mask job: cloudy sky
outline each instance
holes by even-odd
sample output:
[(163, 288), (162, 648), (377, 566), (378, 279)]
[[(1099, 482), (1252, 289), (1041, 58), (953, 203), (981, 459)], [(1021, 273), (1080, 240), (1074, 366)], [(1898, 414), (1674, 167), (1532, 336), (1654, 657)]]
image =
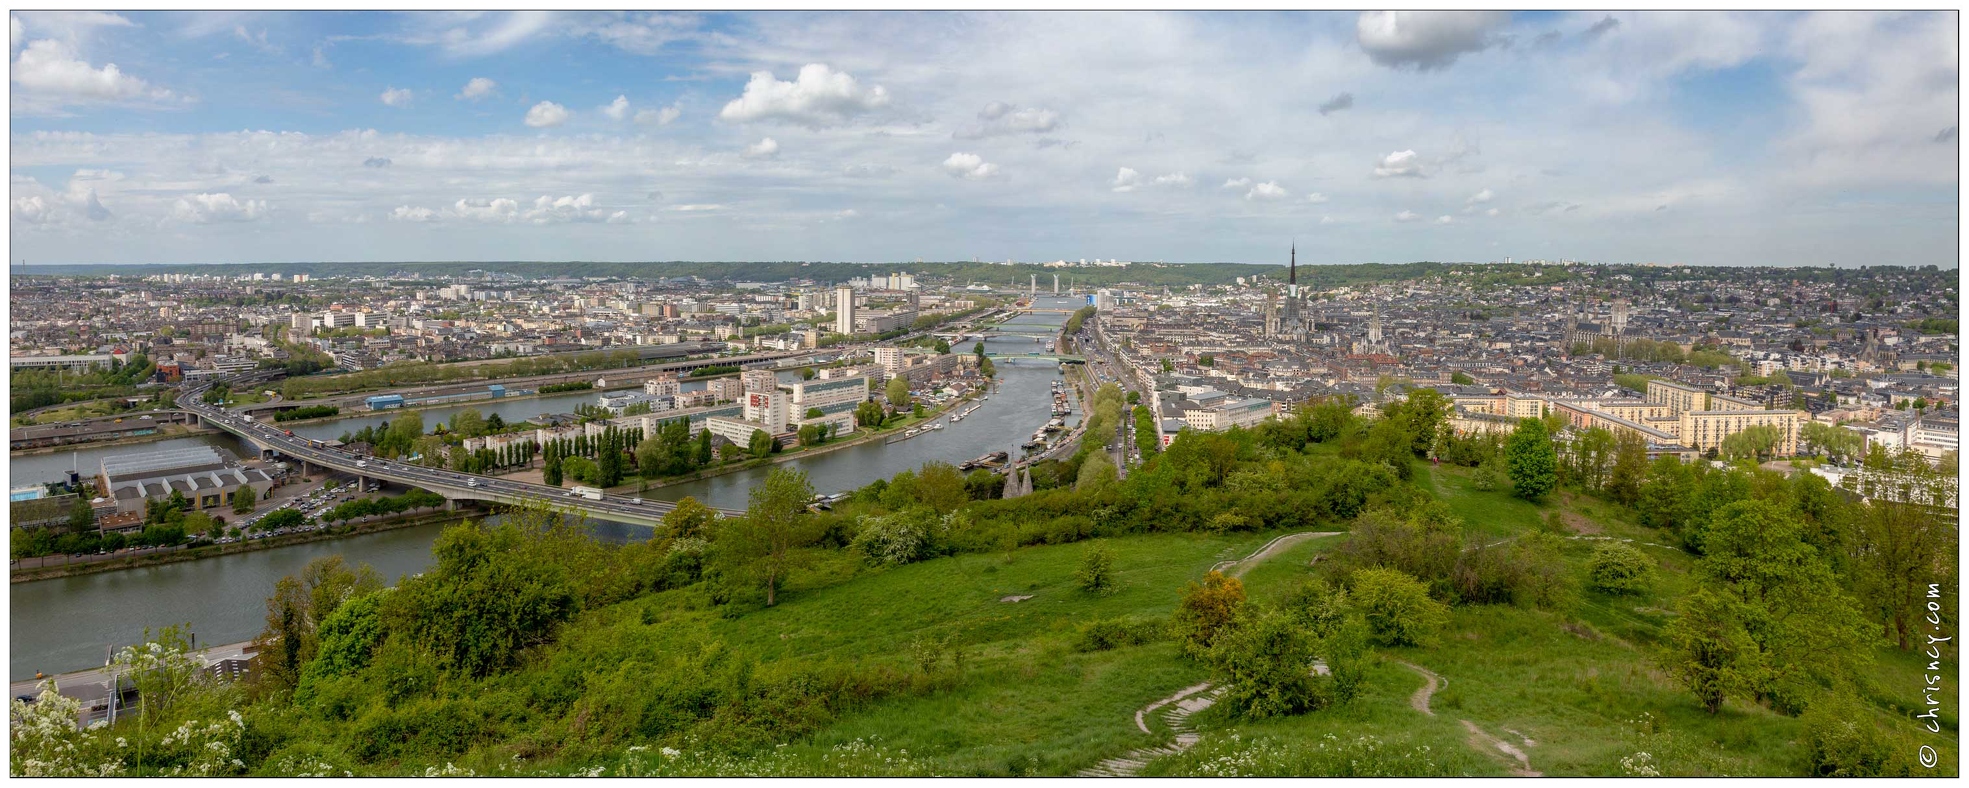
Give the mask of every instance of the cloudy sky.
[(1294, 238), (1303, 263), (1553, 258), (1707, 264), (1956, 264), (1958, 43), (1955, 13), (1535, 13), (571, 14), (502, 13), (23, 13), (11, 16), (11, 257), (37, 263), (364, 260), (897, 260), (1106, 258), (1280, 263)]

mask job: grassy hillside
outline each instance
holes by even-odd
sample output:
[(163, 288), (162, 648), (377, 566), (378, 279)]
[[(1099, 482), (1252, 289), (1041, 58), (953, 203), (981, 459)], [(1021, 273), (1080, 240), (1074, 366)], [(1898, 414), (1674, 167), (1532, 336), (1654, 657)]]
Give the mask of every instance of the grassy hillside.
[[(1373, 426), (1350, 421), (1338, 404), (1245, 433), (1187, 436), (1121, 481), (1072, 459), (1039, 471), (1040, 492), (999, 501), (991, 484), (935, 465), (869, 486), (828, 514), (804, 513), (810, 493), (795, 474), (777, 474), (758, 489), (748, 517), (714, 522), (687, 505), (647, 544), (601, 546), (542, 511), (516, 511), (501, 528), (455, 527), (438, 540), (436, 566), (388, 591), (357, 569), (323, 564), (275, 590), (257, 682), (234, 688), (172, 679), (166, 657), (125, 656), (163, 702), (146, 721), (81, 735), (30, 724), (42, 710), (16, 705), (14, 773), (251, 774), (1070, 775), (1091, 770), (1152, 776), (1803, 775), (1834, 770), (1920, 774), (1915, 747), (1932, 747), (1938, 773), (1955, 774), (1959, 722), (1947, 687), (1935, 734), (1918, 727), (1927, 658), (1895, 648), (1871, 619), (1853, 648), (1873, 658), (1860, 668), (1787, 678), (1747, 660), (1712, 714), (1691, 690), (1672, 646), (1696, 596), (1731, 589), (1734, 522), (1778, 504), (1833, 531), (1826, 544), (1865, 539), (1874, 511), (1817, 497), (1808, 483), (1755, 473), (1656, 468), (1627, 494), (1570, 482), (1534, 503), (1480, 482), (1469, 468), (1418, 461), (1415, 410), (1398, 409)], [(1408, 641), (1385, 627), (1373, 585), (1400, 566), (1421, 601), (1447, 611), (1439, 627), (1416, 623)], [(1330, 692), (1292, 713), (1264, 716), (1229, 693), (1231, 675)], [(1830, 598), (1873, 586), (1856, 564), (1836, 569), (1796, 538), (1778, 546)], [(1632, 546), (1647, 569), (1630, 593), (1601, 591), (1590, 570), (1614, 543)], [(1208, 649), (1193, 622), (1204, 588), (1242, 588)], [(140, 759), (108, 743), (116, 736), (154, 742)], [(1285, 675), (1251, 668), (1283, 653)], [(1348, 646), (1348, 632), (1372, 632), (1364, 650)], [(1953, 676), (1953, 651), (1937, 667)]]

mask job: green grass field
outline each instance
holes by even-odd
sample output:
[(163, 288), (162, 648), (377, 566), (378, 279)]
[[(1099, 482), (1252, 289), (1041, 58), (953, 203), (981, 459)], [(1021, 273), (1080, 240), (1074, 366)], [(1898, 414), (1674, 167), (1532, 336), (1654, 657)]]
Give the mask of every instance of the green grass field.
[[(773, 607), (743, 612), (711, 604), (702, 585), (648, 595), (583, 613), (514, 673), (486, 682), (487, 693), (524, 693), (566, 681), (574, 696), (607, 697), (592, 688), (700, 652), (714, 642), (757, 661), (760, 669), (829, 664), (914, 672), (929, 643), (945, 643), (943, 679), (855, 705), (767, 748), (687, 741), (677, 750), (584, 745), (582, 714), (569, 715), (574, 733), (532, 731), (474, 749), (457, 762), (482, 774), (534, 772), (624, 775), (1067, 775), (1171, 741), (1178, 732), (1151, 714), (1147, 734), (1134, 723), (1137, 709), (1212, 678), (1210, 668), (1184, 655), (1172, 638), (1088, 653), (1076, 649), (1081, 625), (1099, 618), (1167, 622), (1185, 587), (1220, 562), (1242, 560), (1284, 533), (1158, 534), (1106, 539), (1119, 588), (1103, 596), (1081, 590), (1074, 574), (1096, 542), (948, 556), (892, 568), (868, 568), (852, 550), (808, 549)], [(1190, 717), (1185, 728), (1201, 737), (1187, 752), (1148, 759), (1143, 776), (1623, 776), (1795, 776), (1807, 773), (1806, 721), (1734, 699), (1713, 717), (1654, 660), (1677, 599), (1691, 590), (1694, 559), (1611, 503), (1561, 490), (1538, 505), (1472, 486), (1466, 469), (1416, 463), (1414, 484), (1445, 502), (1477, 541), (1501, 540), (1560, 525), (1568, 569), (1583, 581), (1585, 560), (1600, 539), (1629, 539), (1659, 566), (1658, 580), (1644, 593), (1619, 597), (1581, 588), (1571, 601), (1543, 609), (1498, 605), (1457, 606), (1432, 644), (1372, 650), (1364, 690), (1349, 702), (1308, 714), (1257, 721), (1235, 719), (1218, 705)], [(1911, 745), (1930, 744), (1939, 754), (1938, 773), (1956, 774), (1958, 717), (1944, 707), (1939, 736), (1917, 728), (1911, 716), (1922, 709), (1925, 660), (1883, 647), (1858, 692), (1875, 719)], [(1305, 538), (1238, 569), (1251, 601), (1277, 601), (1315, 575), (1347, 536)], [(1421, 711), (1416, 697), (1427, 681), (1411, 664), (1444, 679)], [(443, 765), (404, 762), (382, 770), (414, 774)]]
[[(1077, 625), (1099, 617), (1167, 618), (1183, 587), (1221, 560), (1243, 558), (1279, 534), (1182, 534), (1108, 539), (1122, 586), (1108, 597), (1080, 591), (1072, 577), (1089, 544), (1025, 548), (1010, 554), (947, 557), (887, 570), (861, 569), (848, 554), (819, 552), (792, 579), (781, 605), (728, 620), (679, 590), (590, 613), (555, 651), (603, 664), (638, 652), (682, 650), (711, 638), (771, 660), (905, 661), (914, 642), (950, 636), (963, 651), (961, 681), (930, 694), (876, 702), (776, 750), (768, 760), (727, 765), (731, 773), (836, 774), (1065, 775), (1169, 737), (1159, 720), (1149, 735), (1135, 729), (1134, 710), (1209, 677), (1208, 668), (1183, 656), (1170, 640), (1085, 654), (1072, 650)], [(1692, 559), (1675, 548), (1643, 546), (1661, 564), (1661, 580), (1650, 594), (1618, 598), (1583, 590), (1565, 613), (1497, 605), (1456, 607), (1438, 642), (1427, 648), (1379, 648), (1365, 692), (1344, 706), (1289, 718), (1244, 723), (1212, 708), (1190, 721), (1203, 740), (1191, 751), (1150, 762), (1143, 775), (1508, 775), (1516, 765), (1485, 736), (1506, 742), (1525, 754), (1525, 768), (1548, 775), (1797, 775), (1803, 773), (1802, 721), (1734, 700), (1712, 718), (1649, 657), (1676, 597), (1687, 590)], [(1620, 517), (1617, 506), (1563, 492), (1538, 505), (1470, 487), (1467, 470), (1417, 465), (1416, 483), (1444, 499), (1476, 535), (1506, 537), (1540, 527), (1552, 511), (1580, 535), (1650, 541), (1664, 538)], [(1957, 717), (1947, 711), (1942, 736), (1919, 731), (1906, 716), (1921, 705), (1921, 660), (1883, 647), (1865, 694), (1882, 722), (1939, 750), (1942, 770), (1954, 774)], [(1247, 569), (1242, 579), (1252, 600), (1277, 599), (1312, 575), (1315, 558), (1343, 543), (1343, 536), (1306, 539)], [(1420, 664), (1448, 681), (1430, 700), (1433, 717), (1410, 706), (1424, 679), (1399, 663)], [(1595, 543), (1589, 538), (1569, 541), (1568, 558), (1578, 567)], [(662, 611), (657, 625), (640, 623), (645, 605)], [(880, 757), (848, 757), (870, 746)]]

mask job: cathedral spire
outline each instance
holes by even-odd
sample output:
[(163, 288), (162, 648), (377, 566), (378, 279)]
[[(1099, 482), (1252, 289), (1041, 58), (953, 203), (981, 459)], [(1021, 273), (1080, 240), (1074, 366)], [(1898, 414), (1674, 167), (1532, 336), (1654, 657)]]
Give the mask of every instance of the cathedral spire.
[(1292, 243), (1291, 250), (1291, 255), (1289, 267), (1289, 284), (1296, 285), (1296, 240)]

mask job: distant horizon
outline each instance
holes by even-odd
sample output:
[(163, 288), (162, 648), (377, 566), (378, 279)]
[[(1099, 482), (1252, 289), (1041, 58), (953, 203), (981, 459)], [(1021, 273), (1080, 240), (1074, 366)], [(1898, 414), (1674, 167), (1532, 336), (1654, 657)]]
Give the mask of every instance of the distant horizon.
[[(191, 262), (15, 264), (9, 267), (12, 274), (24, 273), (21, 269), (49, 268), (182, 267), (210, 266), (225, 267), (334, 265), (517, 265), (582, 263), (616, 265), (659, 264), (716, 265), (758, 265), (803, 264), (879, 266), (940, 265), (984, 265), (1007, 266), (1004, 262), (955, 260), (930, 261), (778, 260), (719, 260), (535, 259), (483, 260), (456, 259), (452, 260), (335, 260), (268, 262)], [(1822, 265), (1793, 264), (1726, 265), (1686, 263), (1612, 262), (1578, 260), (1566, 260), (1565, 265), (1673, 268), (1677, 267), (1738, 269), (1777, 268), (1860, 270), (1864, 268), (1901, 268), (1916, 269), (1934, 265), (1940, 270), (1955, 270), (1958, 265), (1879, 263), (1862, 266), (1830, 264)], [(1452, 266), (1475, 265), (1559, 265), (1558, 260), (1532, 261), (1413, 260), (1404, 262), (1298, 262), (1301, 267), (1361, 266), (1399, 266), (1429, 264)], [(1128, 261), (1131, 268), (1141, 265), (1187, 266), (1219, 265), (1288, 267), (1287, 263), (1223, 261), (1184, 262), (1172, 261)], [(1061, 258), (1047, 261), (1016, 261), (1012, 266), (1042, 266)], [(1110, 270), (1125, 270), (1118, 267), (1104, 267)]]
[(1953, 267), (1960, 257), (1957, 12), (1370, 11), (1366, 12), (514, 12), (13, 12), (10, 257), (87, 260), (76, 265), (228, 265), (309, 255), (339, 260), (536, 258), (541, 260), (1039, 258), (1050, 250), (1087, 250), (1068, 257), (1284, 260), (1284, 239), (1296, 237), (1304, 261), (1529, 257), (1674, 261), (1691, 266), (1858, 267), (1880, 260)]

